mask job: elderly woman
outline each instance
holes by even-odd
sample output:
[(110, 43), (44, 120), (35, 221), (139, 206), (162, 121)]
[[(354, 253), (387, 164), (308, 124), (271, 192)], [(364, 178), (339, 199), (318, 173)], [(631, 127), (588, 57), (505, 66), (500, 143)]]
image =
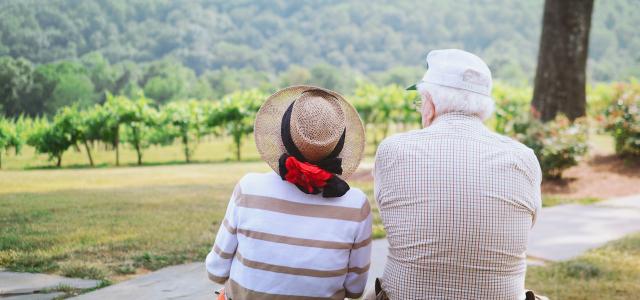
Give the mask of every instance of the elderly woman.
[(255, 141), (261, 156), (274, 171), (263, 174), (248, 174), (236, 185), (211, 252), (206, 257), (206, 267), (210, 279), (225, 286), (226, 299), (339, 299), (360, 297), (366, 284), (371, 252), (371, 218), (370, 207), (366, 197), (360, 190), (351, 187), (343, 180), (355, 171), (362, 157), (364, 146), (364, 129), (356, 111), (342, 96), (332, 91), (308, 86), (294, 86), (282, 90), (269, 97), (258, 112), (255, 123)]
[(424, 129), (396, 135), (384, 140), (377, 150), (375, 165), (375, 194), (390, 246), (378, 298), (404, 299), (533, 299), (534, 295), (530, 292), (525, 293), (526, 254), (528, 234), (535, 221), (541, 206), (540, 188), (541, 178), (540, 166), (532, 150), (511, 139), (492, 132), (482, 124), (491, 114), (494, 106), (491, 97), (491, 71), (479, 57), (461, 50), (450, 49), (432, 51), (426, 56), (429, 68), (421, 82), (410, 88), (419, 90), (419, 108)]

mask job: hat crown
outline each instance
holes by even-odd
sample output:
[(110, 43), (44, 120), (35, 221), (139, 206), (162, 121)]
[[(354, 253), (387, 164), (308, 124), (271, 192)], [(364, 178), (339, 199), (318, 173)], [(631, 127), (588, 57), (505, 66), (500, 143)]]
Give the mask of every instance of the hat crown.
[(327, 157), (334, 149), (338, 143), (345, 128), (345, 118), (340, 104), (334, 96), (322, 90), (310, 90), (301, 94), (294, 103), (291, 118), (290, 128), (292, 140), (303, 156), (308, 160), (312, 162), (318, 161)]
[(488, 96), (490, 96), (492, 85), (492, 75), (490, 70), (486, 63), (479, 57), (471, 53), (457, 49), (430, 50), (427, 59), (428, 69), (423, 78), (423, 82), (429, 82), (441, 85), (468, 90)]

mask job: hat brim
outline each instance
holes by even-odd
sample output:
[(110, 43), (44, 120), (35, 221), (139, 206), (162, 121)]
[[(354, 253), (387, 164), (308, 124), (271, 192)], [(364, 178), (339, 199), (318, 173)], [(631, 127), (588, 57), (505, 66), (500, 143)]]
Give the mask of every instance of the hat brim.
[(406, 90), (417, 90), (417, 84), (418, 83), (414, 84), (406, 88)]
[[(365, 140), (364, 126), (357, 112), (353, 106), (345, 100), (343, 96), (333, 91), (317, 87), (304, 85), (288, 87), (278, 91), (269, 97), (261, 107), (256, 116), (254, 127), (254, 132), (255, 142), (262, 159), (277, 173), (279, 173), (279, 158), (286, 150), (281, 137), (281, 124), (283, 115), (292, 102), (299, 98), (300, 95), (306, 91), (314, 89), (318, 89), (329, 93), (337, 98), (343, 111), (345, 119), (345, 143), (342, 151), (338, 156), (342, 161), (343, 174), (338, 176), (345, 179), (354, 173), (357, 169), (364, 154)], [(331, 126), (330, 120), (325, 125)]]

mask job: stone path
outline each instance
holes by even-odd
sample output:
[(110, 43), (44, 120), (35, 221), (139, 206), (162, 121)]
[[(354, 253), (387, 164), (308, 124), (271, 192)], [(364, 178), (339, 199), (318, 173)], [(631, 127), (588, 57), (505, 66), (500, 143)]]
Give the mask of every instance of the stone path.
[[(609, 241), (617, 239), (632, 232), (640, 231), (640, 195), (610, 200), (587, 206), (577, 205), (568, 205), (544, 208), (530, 236), (529, 243), (529, 263), (534, 264), (549, 261), (566, 260), (579, 255), (589, 249), (598, 247)], [(105, 299), (212, 299), (213, 293), (219, 286), (210, 282), (207, 278), (203, 263), (199, 262), (165, 268), (103, 289), (73, 298), (80, 300)], [(385, 239), (373, 241), (373, 253), (369, 284), (382, 274), (387, 253), (387, 241)]]
[(618, 239), (630, 233), (640, 231), (640, 194), (629, 197), (619, 198), (601, 202), (594, 205), (566, 205), (544, 208), (542, 214), (535, 225), (530, 235), (528, 251), (528, 256), (539, 259), (552, 261), (565, 260), (575, 257), (590, 249), (599, 247), (610, 241)]
[(66, 286), (81, 289), (93, 288), (99, 285), (101, 281), (93, 280), (88, 280), (67, 278), (55, 275), (11, 272), (2, 271), (0, 274), (0, 298), (4, 300), (48, 300), (65, 294), (54, 290), (61, 286)]

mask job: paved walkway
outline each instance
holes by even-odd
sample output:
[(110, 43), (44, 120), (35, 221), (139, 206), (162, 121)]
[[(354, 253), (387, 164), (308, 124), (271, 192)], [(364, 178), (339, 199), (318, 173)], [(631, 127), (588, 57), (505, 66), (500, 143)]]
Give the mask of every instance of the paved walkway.
[[(588, 250), (599, 246), (633, 232), (640, 231), (640, 195), (610, 200), (587, 206), (579, 205), (568, 205), (544, 208), (530, 236), (528, 255), (531, 263), (562, 260), (573, 258)], [(74, 298), (80, 300), (105, 299), (212, 299), (213, 291), (220, 286), (210, 282), (207, 278), (203, 263), (193, 263), (189, 264), (169, 267), (109, 287)], [(373, 241), (373, 254), (369, 285), (375, 277), (382, 275), (387, 253), (387, 241), (384, 239)]]
[(65, 294), (54, 290), (64, 285), (65, 286), (80, 289), (85, 289), (97, 287), (100, 282), (96, 280), (88, 280), (68, 278), (55, 275), (27, 273), (20, 273), (4, 271), (0, 271), (0, 299), (7, 300), (48, 300)]

